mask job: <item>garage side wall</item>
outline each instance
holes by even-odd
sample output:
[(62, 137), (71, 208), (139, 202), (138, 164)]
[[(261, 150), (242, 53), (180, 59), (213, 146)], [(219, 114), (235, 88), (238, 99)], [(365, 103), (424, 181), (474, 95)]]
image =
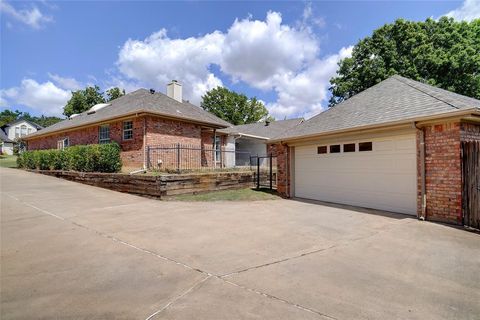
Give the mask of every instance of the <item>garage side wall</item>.
[[(462, 189), (460, 141), (461, 131), (461, 124), (458, 122), (451, 122), (447, 123), (437, 124), (424, 127), (425, 137), (425, 163), (426, 185), (426, 212), (427, 220), (444, 222), (458, 224), (462, 224)], [(418, 194), (417, 209), (420, 216), (421, 211), (421, 167), (420, 148), (418, 148), (417, 164), (418, 176)], [(417, 137), (417, 146), (420, 146), (420, 135), (418, 132)]]
[(462, 123), (461, 126), (461, 131), (460, 133), (461, 141), (480, 141), (480, 125), (468, 123)]
[(291, 148), (286, 145), (282, 144), (278, 144), (274, 145), (269, 145), (269, 150), (276, 153), (277, 159), (277, 189), (278, 193), (284, 197), (290, 197), (291, 176), (290, 174)]

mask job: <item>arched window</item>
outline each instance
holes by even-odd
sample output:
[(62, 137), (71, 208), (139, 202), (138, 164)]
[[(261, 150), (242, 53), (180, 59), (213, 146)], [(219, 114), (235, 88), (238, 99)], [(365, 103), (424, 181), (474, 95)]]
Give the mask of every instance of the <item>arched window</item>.
[(25, 125), (21, 125), (21, 136), (23, 136), (27, 135), (27, 126)]

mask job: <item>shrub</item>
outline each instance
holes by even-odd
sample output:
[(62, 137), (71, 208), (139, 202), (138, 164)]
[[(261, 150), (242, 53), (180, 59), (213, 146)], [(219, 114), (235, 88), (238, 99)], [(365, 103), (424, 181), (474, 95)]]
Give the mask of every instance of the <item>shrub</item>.
[(118, 144), (114, 143), (109, 144), (95, 145), (80, 145), (69, 147), (63, 150), (42, 150), (28, 151), (21, 153), (17, 160), (18, 167), (29, 169), (52, 170), (67, 170), (87, 172), (117, 172), (121, 170), (122, 165), (120, 155), (120, 148)]
[(100, 172), (117, 172), (121, 170), (122, 166), (120, 155), (121, 150), (119, 145), (114, 143), (99, 145), (98, 152), (97, 166), (96, 169)]
[(52, 169), (57, 170), (69, 170), (69, 166), (68, 165), (69, 163), (68, 158), (66, 152), (64, 152), (60, 150), (52, 150), (54, 155), (52, 161), (53, 161), (52, 165)]

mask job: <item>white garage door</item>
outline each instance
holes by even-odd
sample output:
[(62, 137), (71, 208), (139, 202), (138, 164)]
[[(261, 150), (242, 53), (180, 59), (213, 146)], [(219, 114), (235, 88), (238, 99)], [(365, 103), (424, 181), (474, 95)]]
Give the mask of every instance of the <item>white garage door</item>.
[(351, 205), (416, 215), (416, 141), (414, 135), (404, 135), (393, 137), (340, 142), (331, 141), (327, 144), (319, 144), (295, 147), (295, 196), (304, 198)]

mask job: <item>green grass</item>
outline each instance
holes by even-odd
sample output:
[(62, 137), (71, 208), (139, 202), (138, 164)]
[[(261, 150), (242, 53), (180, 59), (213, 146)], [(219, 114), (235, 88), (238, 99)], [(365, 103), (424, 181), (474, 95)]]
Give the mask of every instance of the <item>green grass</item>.
[(0, 167), (9, 168), (16, 168), (17, 166), (16, 162), (17, 156), (11, 155), (0, 155)]
[(205, 202), (218, 201), (250, 201), (269, 200), (280, 199), (280, 196), (277, 195), (275, 191), (260, 189), (261, 190), (252, 189), (246, 188), (248, 189), (227, 190), (205, 193), (193, 195), (181, 195), (168, 197), (167, 201), (168, 200), (177, 201), (185, 201), (189, 202), (194, 201), (201, 201)]

